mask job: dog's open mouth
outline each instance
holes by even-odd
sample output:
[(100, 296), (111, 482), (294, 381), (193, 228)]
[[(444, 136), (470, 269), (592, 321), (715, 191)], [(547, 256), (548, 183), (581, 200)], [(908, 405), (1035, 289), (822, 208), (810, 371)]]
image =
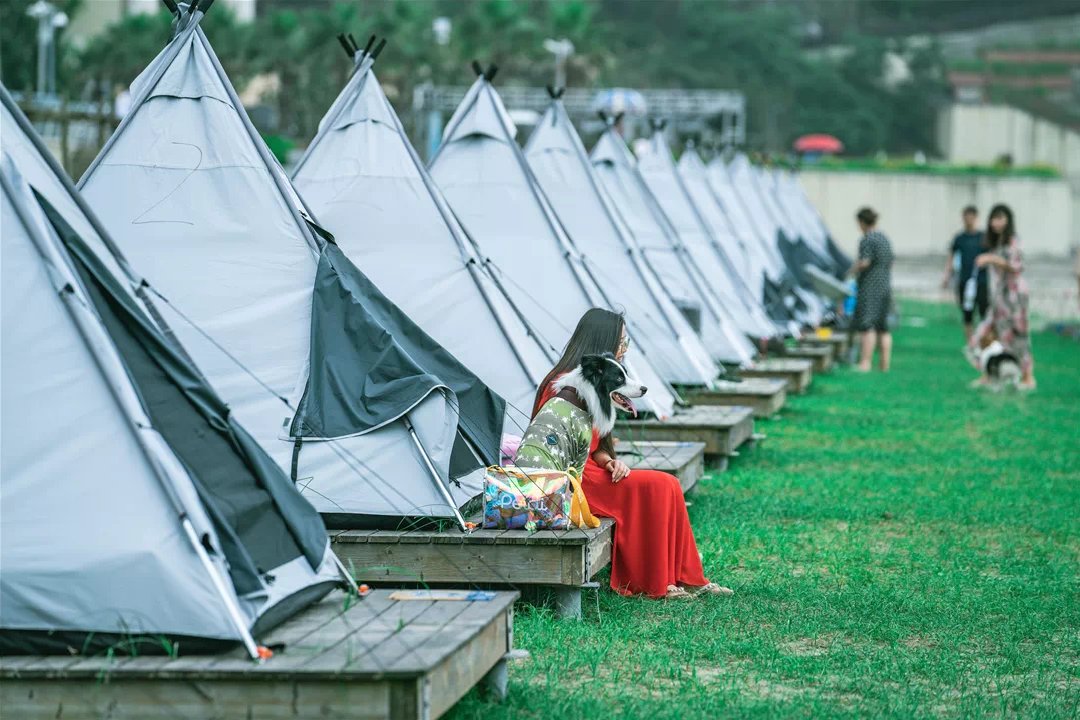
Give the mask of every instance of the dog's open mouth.
[(635, 417), (637, 414), (636, 408), (630, 399), (618, 392), (612, 392), (610, 396), (612, 401), (621, 409)]

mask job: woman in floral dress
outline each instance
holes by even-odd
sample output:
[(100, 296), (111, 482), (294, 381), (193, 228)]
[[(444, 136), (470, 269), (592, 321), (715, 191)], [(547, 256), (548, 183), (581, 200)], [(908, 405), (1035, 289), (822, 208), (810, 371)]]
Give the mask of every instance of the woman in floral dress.
[[(1018, 387), (1027, 390), (1034, 389), (1036, 383), (1033, 372), (1034, 362), (1030, 344), (1028, 311), (1029, 297), (1028, 288), (1023, 276), (1023, 259), (1015, 229), (1012, 211), (1007, 205), (999, 204), (992, 208), (985, 237), (987, 251), (975, 258), (976, 267), (990, 267), (992, 287), (991, 311), (975, 331), (969, 345), (969, 356), (975, 358), (990, 332), (1019, 361), (1022, 377)], [(982, 385), (990, 382), (985, 373), (976, 383)]]

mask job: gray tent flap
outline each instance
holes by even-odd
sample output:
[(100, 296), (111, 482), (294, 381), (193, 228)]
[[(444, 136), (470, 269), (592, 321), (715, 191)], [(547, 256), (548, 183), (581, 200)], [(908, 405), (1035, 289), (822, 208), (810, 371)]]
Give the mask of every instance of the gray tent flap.
[[(504, 403), (395, 307), (356, 269), (333, 242), (322, 252), (313, 295), (311, 365), (307, 389), (293, 424), (293, 434), (306, 437), (342, 437), (366, 432), (401, 417), (433, 391), (446, 389), (464, 421), (461, 430), (480, 451), (482, 463), (498, 463)], [(457, 454), (470, 460), (456, 463), (457, 474), (471, 470), (479, 464), (466, 450)]]
[(428, 394), (441, 387), (439, 379), (422, 368), (396, 343), (392, 335), (368, 315), (361, 300), (346, 287), (330, 253), (324, 252), (320, 258), (312, 301), (311, 361), (307, 387), (293, 422), (291, 432), (294, 436), (320, 438), (338, 438), (366, 432), (399, 418)]

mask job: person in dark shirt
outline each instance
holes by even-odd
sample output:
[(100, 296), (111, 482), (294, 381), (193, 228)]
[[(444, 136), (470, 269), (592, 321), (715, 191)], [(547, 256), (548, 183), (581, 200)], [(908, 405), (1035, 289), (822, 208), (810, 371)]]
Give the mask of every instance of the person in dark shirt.
[(856, 305), (854, 315), (854, 328), (861, 333), (860, 344), (861, 350), (859, 363), (855, 369), (860, 372), (869, 372), (875, 345), (879, 348), (879, 367), (884, 373), (889, 371), (891, 362), (892, 338), (889, 317), (892, 307), (892, 266), (894, 258), (890, 242), (884, 234), (876, 229), (878, 215), (872, 208), (864, 207), (857, 213), (857, 223), (863, 235), (859, 244), (858, 257), (848, 274), (857, 276)]
[[(965, 338), (970, 341), (973, 330), (974, 313), (977, 309), (980, 320), (986, 317), (989, 306), (988, 280), (985, 269), (975, 267), (975, 258), (985, 251), (983, 232), (977, 227), (978, 213), (976, 206), (966, 206), (962, 213), (963, 231), (955, 236), (952, 243), (942, 287), (946, 289), (955, 278), (957, 301), (962, 313), (964, 326)], [(976, 292), (973, 306), (969, 309), (964, 309), (964, 293), (966, 284), (973, 272), (977, 272)]]

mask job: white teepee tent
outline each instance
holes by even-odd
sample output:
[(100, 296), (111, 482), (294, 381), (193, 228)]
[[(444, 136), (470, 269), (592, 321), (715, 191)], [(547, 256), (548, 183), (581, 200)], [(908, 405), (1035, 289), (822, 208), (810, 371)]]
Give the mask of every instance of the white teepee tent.
[(745, 334), (752, 337), (767, 338), (777, 334), (777, 328), (769, 319), (749, 285), (745, 282), (733, 258), (739, 251), (738, 245), (719, 212), (707, 189), (688, 181), (677, 168), (662, 128), (658, 125), (650, 139), (647, 152), (638, 162), (639, 171), (692, 257), (725, 307)]
[[(448, 124), (441, 147), (429, 167), (457, 217), (500, 272), (526, 314), (545, 339), (561, 349), (583, 312), (594, 306), (614, 308), (549, 203), (514, 138), (517, 131), (489, 79), (493, 71), (480, 73)], [(633, 350), (626, 361), (632, 373), (650, 389), (640, 406), (665, 418), (673, 413), (676, 397), (646, 357)]]
[(2, 458), (0, 466), (0, 522), (6, 535), (0, 550), (0, 653), (97, 652), (109, 647), (121, 652), (190, 651), (241, 643), (256, 657), (255, 637), (323, 595), (340, 579), (321, 519), (240, 425), (176, 345), (163, 336), (115, 271), (121, 270), (106, 247), (112, 242), (6, 92), (0, 86), (0, 128), (5, 142), (0, 160), (0, 241), (3, 245), (2, 282)]
[(708, 352), (649, 265), (628, 228), (624, 226), (595, 177), (588, 156), (559, 99), (555, 97), (535, 128), (525, 148), (525, 155), (540, 185), (577, 245), (587, 255), (590, 268), (604, 283), (605, 291), (617, 305), (626, 308), (628, 318), (634, 320), (635, 336), (648, 348), (648, 357), (669, 382), (690, 385), (708, 384), (717, 376), (717, 369)]
[(479, 492), (484, 463), (497, 460), (504, 409), (500, 400), (393, 305), (353, 265), (311, 215), (251, 123), (199, 24), (204, 14), (181, 9), (175, 37), (135, 82), (132, 108), (79, 184), (123, 251), (164, 298), (162, 312), (198, 366), (257, 440), (295, 480), (306, 497), (334, 524), (396, 523), (408, 516), (454, 517), (463, 525), (458, 508)]
[(698, 268), (638, 171), (634, 157), (614, 128), (610, 126), (597, 142), (590, 156), (596, 175), (624, 224), (634, 236), (647, 262), (653, 269), (674, 301), (684, 311), (696, 317), (701, 339), (714, 359), (721, 362), (743, 365), (751, 361), (755, 353), (754, 348), (713, 292), (708, 281)]

